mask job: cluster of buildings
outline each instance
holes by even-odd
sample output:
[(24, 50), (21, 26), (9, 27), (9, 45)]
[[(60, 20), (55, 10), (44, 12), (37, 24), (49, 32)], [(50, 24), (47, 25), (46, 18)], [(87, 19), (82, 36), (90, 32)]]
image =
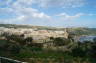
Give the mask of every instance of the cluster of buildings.
[[(0, 35), (4, 34), (2, 33), (7, 33), (11, 35), (13, 34), (18, 35), (24, 35), (24, 38), (31, 37), (32, 37), (35, 43), (39, 44), (43, 44), (43, 48), (49, 48), (53, 48), (53, 50), (57, 50), (58, 48), (57, 47), (53, 47), (53, 45), (54, 45), (52, 41), (50, 41), (50, 37), (55, 37), (53, 38), (59, 37), (68, 38), (68, 37), (70, 33), (68, 33), (67, 29), (60, 31), (62, 30), (41, 30), (30, 28), (10, 28), (0, 27)], [(79, 42), (89, 41), (93, 41), (93, 36), (79, 36), (81, 37), (74, 36), (74, 39), (76, 42), (81, 41)], [(65, 50), (67, 48), (64, 46), (60, 46), (59, 51), (61, 49)], [(95, 35), (94, 37), (96, 37)], [(51, 47), (49, 47), (49, 46), (50, 46)]]
[[(4, 33), (8, 33), (12, 35), (12, 34), (21, 35), (23, 34), (25, 38), (28, 37), (32, 37), (35, 41), (39, 42), (43, 42), (43, 40), (45, 40), (51, 37), (55, 37), (53, 38), (58, 37), (68, 38), (69, 32), (68, 34), (67, 29), (60, 31), (62, 30), (39, 30), (35, 28), (36, 29), (30, 28), (10, 28), (0, 27), (0, 35), (2, 35)], [(75, 40), (78, 41), (82, 42), (87, 41), (93, 41), (94, 37), (96, 37), (96, 36), (81, 36), (79, 37), (75, 37)]]
[(24, 34), (25, 39), (27, 37), (31, 37), (35, 40), (41, 40), (41, 41), (50, 37), (61, 37), (68, 38), (68, 31), (67, 33), (66, 29), (62, 31), (58, 31), (54, 30), (56, 31), (50, 30), (41, 30), (29, 28), (10, 28), (0, 27), (0, 34), (6, 33), (13, 34), (20, 35)]

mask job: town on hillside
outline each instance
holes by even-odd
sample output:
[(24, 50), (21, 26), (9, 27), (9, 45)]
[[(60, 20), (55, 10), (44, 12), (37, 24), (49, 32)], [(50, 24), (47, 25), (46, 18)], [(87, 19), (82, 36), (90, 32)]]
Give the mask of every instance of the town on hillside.
[[(48, 62), (55, 63), (70, 63), (70, 60), (72, 63), (76, 62), (77, 63), (79, 62), (84, 63), (90, 62), (90, 63), (95, 60), (94, 58), (96, 57), (95, 54), (96, 51), (95, 50), (96, 38), (95, 33), (93, 33), (95, 30), (88, 28), (55, 28), (43, 27), (33, 26), (33, 29), (32, 27), (28, 27), (20, 25), (15, 25), (10, 27), (9, 25), (5, 25), (8, 27), (2, 26), (0, 28), (0, 59), (1, 63), (3, 62), (21, 63), (25, 62), (26, 63), (40, 63), (38, 62), (44, 63)], [(80, 60), (81, 58), (82, 60), (82, 61)], [(17, 27), (20, 26), (22, 27)], [(84, 58), (85, 60), (82, 59)], [(65, 61), (64, 59), (65, 57)]]

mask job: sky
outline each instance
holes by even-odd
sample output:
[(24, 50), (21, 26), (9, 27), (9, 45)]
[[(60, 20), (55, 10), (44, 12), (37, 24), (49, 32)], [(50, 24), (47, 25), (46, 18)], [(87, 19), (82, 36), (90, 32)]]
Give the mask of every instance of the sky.
[(31, 25), (44, 26), (62, 27), (87, 27), (96, 28), (96, 0), (0, 0), (0, 24), (27, 24)]

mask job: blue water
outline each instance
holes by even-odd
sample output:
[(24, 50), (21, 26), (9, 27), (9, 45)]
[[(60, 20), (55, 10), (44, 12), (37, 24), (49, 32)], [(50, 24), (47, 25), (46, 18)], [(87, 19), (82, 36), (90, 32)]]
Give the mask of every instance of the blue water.
[(92, 41), (93, 43), (93, 40), (96, 36), (81, 36), (79, 39), (80, 42), (88, 41)]

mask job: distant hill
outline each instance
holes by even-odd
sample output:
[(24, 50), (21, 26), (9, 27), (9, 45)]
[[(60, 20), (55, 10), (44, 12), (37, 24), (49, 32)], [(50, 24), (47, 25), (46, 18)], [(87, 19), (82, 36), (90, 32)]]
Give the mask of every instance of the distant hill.
[(96, 35), (96, 28), (69, 28), (69, 32), (70, 31), (76, 34), (77, 35)]
[[(39, 30), (50, 30), (54, 31), (57, 30), (61, 30), (62, 31), (66, 29), (64, 28), (60, 28), (52, 27), (40, 26), (36, 26), (26, 25), (22, 25), (8, 24), (0, 24), (0, 27), (13, 28), (31, 28)], [(65, 28), (69, 31), (67, 32), (71, 32), (77, 35), (96, 35), (96, 28), (87, 28), (79, 27), (77, 28)]]
[(32, 29), (37, 28), (39, 30), (44, 30), (42, 29), (46, 30), (44, 29), (49, 30), (56, 30), (58, 28), (52, 27), (48, 27), (42, 26), (38, 26), (26, 25), (22, 25), (10, 24), (0, 24), (0, 27), (13, 28), (34, 28)]

